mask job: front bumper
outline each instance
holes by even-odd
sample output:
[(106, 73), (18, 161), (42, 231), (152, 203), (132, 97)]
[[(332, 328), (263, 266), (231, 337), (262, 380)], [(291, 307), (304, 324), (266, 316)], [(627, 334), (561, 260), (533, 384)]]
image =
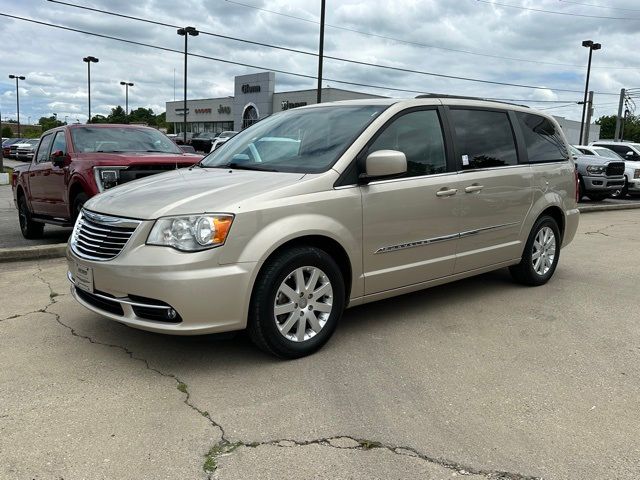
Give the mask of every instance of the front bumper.
[[(250, 296), (250, 288), (256, 263), (242, 263), (219, 266), (216, 249), (194, 253), (182, 253), (169, 248), (149, 246), (142, 244), (125, 249), (118, 257), (109, 261), (93, 261), (80, 258), (71, 249), (67, 248), (68, 277), (71, 282), (71, 292), (75, 299), (86, 308), (107, 318), (144, 330), (179, 335), (192, 335), (231, 331), (245, 328)], [(93, 269), (93, 293), (87, 293), (78, 287), (74, 276), (78, 264)], [(172, 319), (166, 314), (172, 308), (178, 315)]]
[(583, 179), (586, 192), (600, 192), (604, 193), (608, 192), (610, 193), (616, 191), (624, 186), (624, 176), (617, 177), (595, 176), (583, 176), (582, 179)]

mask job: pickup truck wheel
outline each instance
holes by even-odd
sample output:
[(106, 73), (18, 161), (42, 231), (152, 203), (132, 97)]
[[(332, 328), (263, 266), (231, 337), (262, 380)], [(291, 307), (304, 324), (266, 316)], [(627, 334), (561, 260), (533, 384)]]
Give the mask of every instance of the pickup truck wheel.
[(584, 181), (580, 176), (579, 180), (578, 185), (578, 202), (581, 202), (584, 197), (585, 193)]
[(79, 193), (75, 198), (73, 202), (73, 219), (74, 223), (82, 209), (84, 204), (85, 204), (88, 199), (87, 195), (84, 193)]
[(626, 197), (628, 193), (628, 186), (625, 177), (625, 182), (624, 186), (620, 189), (616, 190), (610, 197), (622, 199)]
[(555, 220), (549, 216), (542, 216), (536, 222), (531, 231), (525, 247), (521, 261), (519, 264), (509, 267), (510, 273), (515, 280), (520, 283), (531, 286), (537, 286), (545, 284), (553, 275), (558, 263), (561, 243), (561, 239), (558, 226)]
[(45, 224), (33, 221), (24, 195), (20, 195), (18, 202), (19, 223), (20, 223), (21, 232), (24, 238), (29, 239), (37, 239), (42, 237), (44, 230), (44, 225)]
[(344, 281), (340, 270), (333, 258), (324, 251), (314, 247), (296, 247), (285, 251), (269, 260), (255, 283), (249, 314), (248, 333), (255, 344), (263, 350), (278, 357), (290, 359), (306, 356), (314, 352), (327, 342), (333, 333), (343, 312), (345, 304), (345, 292)]

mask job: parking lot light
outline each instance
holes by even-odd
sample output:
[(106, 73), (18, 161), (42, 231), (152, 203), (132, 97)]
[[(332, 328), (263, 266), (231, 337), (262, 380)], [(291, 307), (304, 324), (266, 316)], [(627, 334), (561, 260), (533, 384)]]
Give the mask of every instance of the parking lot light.
[(99, 59), (95, 57), (91, 56), (83, 57), (83, 61), (87, 63), (88, 73), (88, 118), (87, 123), (91, 123), (91, 107), (90, 86), (91, 82), (90, 81), (90, 67), (91, 63), (98, 63)]
[(583, 139), (583, 135), (584, 129), (586, 108), (589, 83), (590, 71), (591, 67), (592, 55), (593, 51), (601, 49), (601, 43), (595, 43), (591, 40), (586, 40), (581, 43), (583, 47), (589, 48), (589, 53), (587, 70), (585, 87), (583, 104), (581, 120), (581, 125), (579, 139), (579, 143), (586, 145), (588, 144), (588, 139)]
[(120, 81), (120, 85), (126, 86), (125, 87), (125, 111), (127, 118), (127, 122), (128, 120), (128, 116), (129, 112), (128, 111), (128, 90), (130, 86), (134, 86), (134, 82), (130, 82)]
[(188, 36), (199, 36), (199, 31), (194, 27), (189, 26), (184, 28), (180, 28), (177, 30), (177, 34), (184, 37), (184, 89), (183, 112), (183, 141), (185, 145), (187, 142), (187, 69), (188, 47)]
[(17, 115), (17, 119), (18, 137), (21, 137), (20, 116), (19, 105), (19, 89), (18, 84), (19, 80), (25, 80), (26, 78), (25, 76), (10, 74), (9, 77), (11, 79), (15, 79), (16, 85), (16, 99)]

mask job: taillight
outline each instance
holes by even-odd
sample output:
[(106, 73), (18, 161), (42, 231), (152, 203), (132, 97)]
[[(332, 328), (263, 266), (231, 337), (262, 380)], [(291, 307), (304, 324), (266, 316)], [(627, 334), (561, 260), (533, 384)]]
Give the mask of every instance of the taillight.
[(579, 195), (579, 190), (580, 192), (579, 185), (579, 178), (577, 168), (577, 166), (575, 170), (574, 169), (575, 189), (575, 195), (576, 203), (579, 203), (580, 200)]

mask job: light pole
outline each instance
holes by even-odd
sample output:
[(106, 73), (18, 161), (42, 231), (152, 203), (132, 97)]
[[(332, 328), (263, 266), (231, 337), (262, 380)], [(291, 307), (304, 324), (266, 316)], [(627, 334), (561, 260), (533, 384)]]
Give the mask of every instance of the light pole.
[(128, 90), (130, 86), (134, 86), (134, 83), (130, 82), (121, 81), (120, 84), (125, 86), (125, 102), (126, 107), (125, 109), (126, 115), (128, 118)]
[(178, 35), (184, 36), (184, 89), (183, 112), (183, 141), (185, 145), (187, 142), (187, 69), (188, 47), (188, 36), (199, 36), (199, 31), (194, 27), (189, 26), (187, 27), (178, 29), (177, 32)]
[(65, 115), (64, 118), (64, 122), (66, 126), (67, 122), (68, 115)]
[(582, 42), (582, 46), (589, 48), (589, 53), (588, 64), (585, 87), (583, 105), (582, 112), (580, 133), (579, 140), (580, 144), (583, 144), (583, 135), (584, 129), (585, 115), (587, 103), (587, 99), (590, 73), (592, 57), (593, 51), (601, 49), (601, 43), (595, 43), (591, 40), (587, 40)]
[(20, 121), (19, 104), (19, 94), (18, 81), (20, 80), (24, 80), (27, 78), (24, 76), (22, 76), (11, 74), (9, 76), (10, 79), (15, 79), (16, 85), (16, 101), (17, 115), (18, 137), (22, 136), (21, 135)]
[(30, 120), (31, 116), (28, 116), (28, 125), (31, 125), (31, 121)]
[(91, 104), (90, 87), (91, 83), (90, 78), (90, 67), (91, 63), (98, 63), (99, 59), (95, 57), (91, 56), (83, 57), (83, 61), (87, 63), (88, 71), (88, 118), (87, 123), (91, 123)]

